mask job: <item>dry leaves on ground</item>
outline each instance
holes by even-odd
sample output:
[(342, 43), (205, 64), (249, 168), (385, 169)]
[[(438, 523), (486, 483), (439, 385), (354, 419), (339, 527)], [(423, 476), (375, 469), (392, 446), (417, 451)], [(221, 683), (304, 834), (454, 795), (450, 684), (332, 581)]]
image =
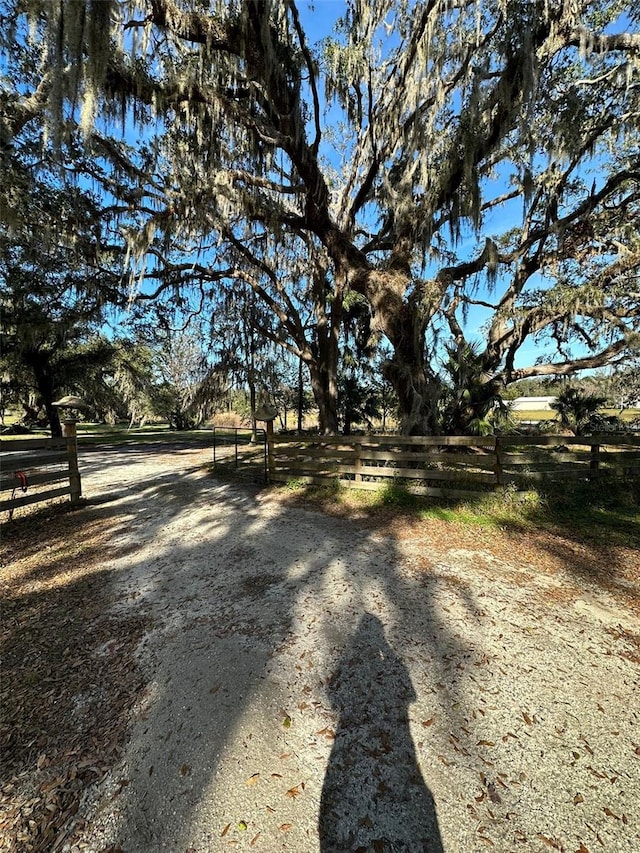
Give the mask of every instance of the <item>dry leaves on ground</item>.
[(132, 656), (146, 624), (143, 615), (124, 619), (109, 615), (111, 575), (105, 566), (110, 555), (109, 538), (119, 520), (84, 506), (72, 512), (65, 503), (26, 515), (3, 527), (1, 568), (4, 592), (1, 642), (3, 663), (0, 747), (3, 757), (0, 779), (0, 850), (4, 853), (55, 853), (67, 838), (84, 791), (103, 776), (117, 758), (131, 708), (143, 683)]
[[(640, 616), (640, 571), (639, 522), (635, 522), (626, 542), (618, 529), (614, 542), (608, 536), (606, 527), (587, 532), (584, 525), (513, 523), (502, 526), (494, 524), (485, 525), (446, 520), (431, 516), (422, 519), (392, 508), (382, 507), (370, 508), (359, 506), (356, 498), (352, 504), (348, 495), (340, 501), (328, 499), (318, 492), (315, 498), (304, 491), (286, 491), (282, 489), (265, 497), (286, 503), (317, 507), (318, 511), (353, 520), (404, 543), (427, 542), (430, 551), (446, 556), (453, 549), (488, 554), (506, 565), (517, 563), (534, 571), (556, 577), (558, 582), (550, 593), (560, 601), (562, 596), (570, 598), (578, 596), (586, 588), (591, 587), (609, 592), (625, 606)], [(519, 582), (527, 583), (527, 573), (520, 573)]]

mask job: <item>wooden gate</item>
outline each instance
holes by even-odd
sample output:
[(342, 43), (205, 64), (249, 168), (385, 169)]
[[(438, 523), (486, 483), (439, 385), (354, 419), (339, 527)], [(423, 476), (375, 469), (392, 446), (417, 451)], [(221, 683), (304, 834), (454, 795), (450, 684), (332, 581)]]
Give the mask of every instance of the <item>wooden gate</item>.
[(65, 438), (21, 439), (1, 440), (0, 445), (0, 512), (9, 511), (10, 516), (16, 508), (68, 495), (72, 503), (76, 503), (81, 497), (81, 483), (77, 459), (77, 442), (74, 434)]

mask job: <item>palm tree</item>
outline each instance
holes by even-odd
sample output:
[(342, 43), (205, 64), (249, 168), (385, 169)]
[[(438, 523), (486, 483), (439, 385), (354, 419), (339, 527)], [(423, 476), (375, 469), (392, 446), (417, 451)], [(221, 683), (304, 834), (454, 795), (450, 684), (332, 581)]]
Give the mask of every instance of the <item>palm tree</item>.
[(443, 395), (441, 413), (442, 430), (444, 434), (461, 435), (485, 435), (494, 432), (494, 427), (490, 415), (497, 408), (502, 408), (502, 402), (497, 385), (487, 380), (481, 351), (477, 343), (459, 345), (452, 344), (446, 345), (447, 357), (444, 367), (446, 382), (446, 391)]
[(588, 394), (578, 388), (567, 386), (558, 396), (555, 402), (550, 403), (551, 408), (558, 412), (561, 424), (564, 428), (568, 429), (575, 435), (583, 435), (593, 430), (594, 416), (598, 415), (597, 411), (605, 402), (607, 398), (593, 394)]

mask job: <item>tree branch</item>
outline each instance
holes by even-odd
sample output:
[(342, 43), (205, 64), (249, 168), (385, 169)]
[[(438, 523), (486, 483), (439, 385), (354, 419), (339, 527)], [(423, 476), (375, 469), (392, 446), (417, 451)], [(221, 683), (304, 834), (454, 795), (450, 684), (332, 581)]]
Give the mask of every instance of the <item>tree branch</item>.
[(594, 355), (561, 362), (549, 362), (524, 368), (520, 368), (513, 371), (510, 380), (512, 382), (537, 376), (558, 375), (570, 375), (580, 370), (593, 369), (607, 365), (615, 356), (623, 353), (629, 346), (628, 340), (620, 339), (606, 347)]

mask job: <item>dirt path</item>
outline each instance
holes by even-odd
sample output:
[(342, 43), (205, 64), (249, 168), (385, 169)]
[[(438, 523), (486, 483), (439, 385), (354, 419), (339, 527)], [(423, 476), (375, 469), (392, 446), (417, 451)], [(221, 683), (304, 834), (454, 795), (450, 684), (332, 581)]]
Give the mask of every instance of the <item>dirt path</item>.
[(340, 851), (544, 851), (628, 853), (640, 847), (640, 673), (636, 616), (608, 593), (534, 571), (515, 550), (511, 560), (497, 559), (486, 549), (432, 541), (427, 528), (403, 540), (357, 523), (290, 506), (265, 492), (218, 482), (200, 467), (209, 453), (188, 448), (163, 457), (141, 447), (121, 453), (93, 451), (82, 458), (84, 495), (121, 519), (104, 570), (113, 575), (114, 615), (145, 613), (151, 627), (137, 651), (147, 684), (123, 759), (79, 813), (85, 826), (72, 851), (141, 853), (240, 850), (336, 853)]

